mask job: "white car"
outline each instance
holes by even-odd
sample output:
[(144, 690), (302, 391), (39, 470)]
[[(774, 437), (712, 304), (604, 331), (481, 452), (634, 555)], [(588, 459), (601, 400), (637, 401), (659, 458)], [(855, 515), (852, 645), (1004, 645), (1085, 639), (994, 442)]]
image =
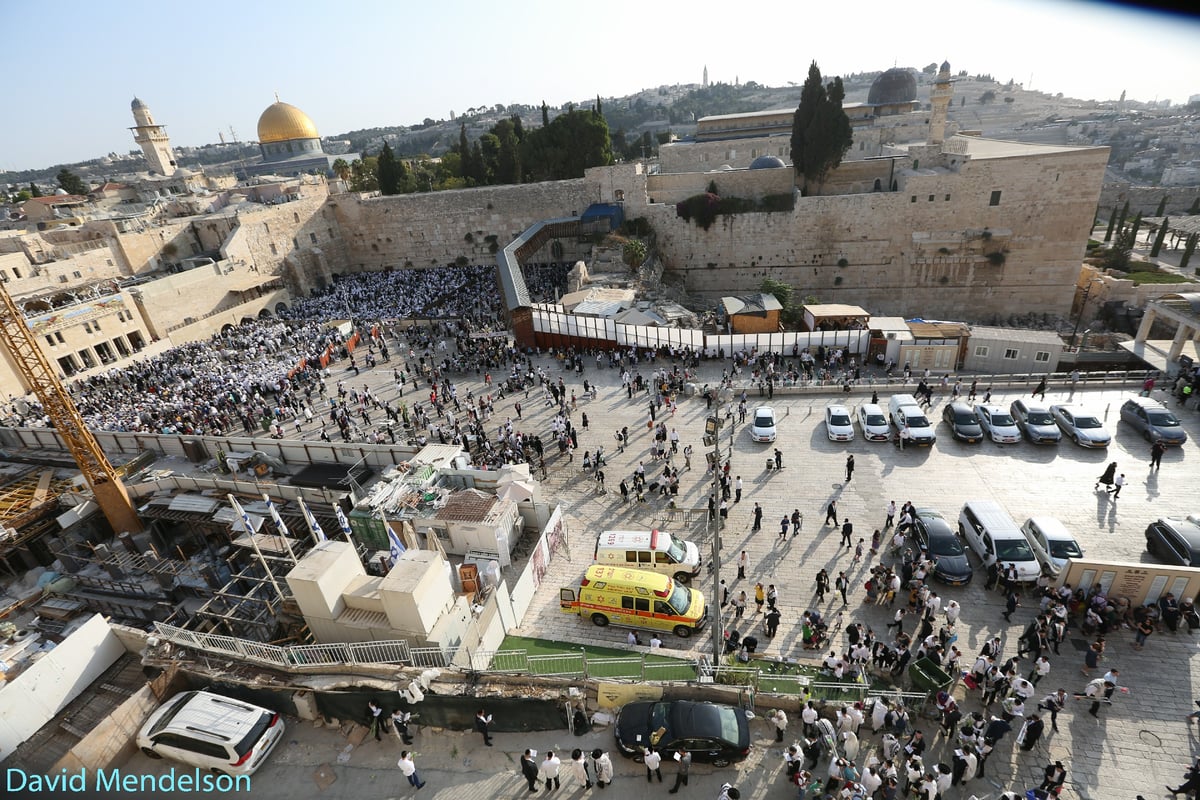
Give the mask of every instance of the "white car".
[(1039, 562), (1045, 566), (1054, 575), (1059, 574), (1069, 559), (1078, 559), (1083, 557), (1083, 551), (1076, 540), (1059, 520), (1051, 517), (1035, 517), (1027, 520), (1021, 529)]
[(869, 441), (888, 441), (891, 436), (891, 430), (885, 413), (879, 404), (865, 403), (858, 407), (858, 419), (864, 438)]
[(1022, 439), (1022, 435), (1014, 419), (1009, 412), (998, 405), (977, 405), (975, 410), (981, 426), (994, 442), (1001, 443), (1019, 443)]
[(751, 437), (754, 442), (768, 443), (776, 441), (776, 417), (775, 410), (769, 406), (762, 406), (755, 409), (751, 429)]
[(851, 441), (854, 437), (853, 419), (849, 411), (845, 406), (838, 404), (831, 404), (825, 408), (825, 423), (828, 438), (832, 441)]
[(153, 712), (137, 736), (137, 745), (144, 754), (152, 758), (165, 758), (202, 769), (233, 776), (253, 774), (284, 735), (285, 724), (279, 714), (263, 707), (207, 691), (190, 691), (176, 695)]

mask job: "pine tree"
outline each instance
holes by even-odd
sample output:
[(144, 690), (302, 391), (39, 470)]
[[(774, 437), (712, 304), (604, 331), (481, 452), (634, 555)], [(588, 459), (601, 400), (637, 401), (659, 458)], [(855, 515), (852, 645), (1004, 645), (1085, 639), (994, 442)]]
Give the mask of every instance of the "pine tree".
[(1163, 219), (1163, 221), (1159, 228), (1158, 234), (1154, 242), (1149, 255), (1153, 258), (1158, 257), (1160, 251), (1167, 233), (1169, 224), (1169, 216)]
[(1114, 229), (1118, 213), (1118, 209), (1114, 206), (1111, 213), (1104, 239), (1104, 242), (1111, 242)]
[(60, 187), (70, 195), (85, 195), (89, 191), (89, 187), (83, 180), (66, 168), (62, 168), (57, 174), (56, 178)]

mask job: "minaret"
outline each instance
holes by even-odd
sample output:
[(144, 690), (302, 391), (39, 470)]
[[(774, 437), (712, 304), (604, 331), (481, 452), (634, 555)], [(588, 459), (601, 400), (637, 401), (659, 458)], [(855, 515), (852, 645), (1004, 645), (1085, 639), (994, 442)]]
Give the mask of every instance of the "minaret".
[(703, 71), (703, 75), (702, 86), (706, 88), (709, 86), (709, 82), (707, 66), (705, 64)]
[(166, 176), (173, 175), (177, 167), (164, 126), (156, 124), (148, 107), (139, 99), (135, 98), (130, 105), (137, 126), (129, 128), (134, 132), (134, 140), (142, 149), (149, 168), (153, 172)]
[(941, 65), (940, 70), (935, 79), (931, 92), (931, 104), (932, 110), (930, 120), (927, 144), (934, 145), (941, 144), (944, 140), (948, 109), (953, 93), (952, 83), (950, 77), (950, 66), (948, 60)]

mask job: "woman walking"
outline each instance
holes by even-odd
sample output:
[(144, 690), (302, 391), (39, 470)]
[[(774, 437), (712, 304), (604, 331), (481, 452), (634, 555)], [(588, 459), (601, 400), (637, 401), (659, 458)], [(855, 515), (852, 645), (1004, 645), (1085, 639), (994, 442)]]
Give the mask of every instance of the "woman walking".
[(1098, 490), (1101, 485), (1105, 486), (1107, 491), (1112, 491), (1112, 486), (1114, 482), (1118, 463), (1114, 461), (1109, 463), (1101, 476), (1097, 480), (1093, 490)]

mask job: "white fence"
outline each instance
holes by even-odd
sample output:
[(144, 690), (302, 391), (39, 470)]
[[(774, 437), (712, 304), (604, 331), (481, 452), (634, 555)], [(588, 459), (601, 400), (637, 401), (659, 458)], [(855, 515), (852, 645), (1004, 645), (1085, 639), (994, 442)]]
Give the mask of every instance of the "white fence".
[(804, 332), (791, 331), (753, 334), (721, 334), (707, 335), (702, 331), (694, 329), (632, 325), (615, 322), (611, 319), (577, 316), (560, 311), (561, 307), (542, 304), (532, 308), (532, 326), (540, 344), (552, 346), (574, 344), (645, 348), (672, 347), (689, 347), (711, 356), (723, 354), (727, 357), (738, 351), (774, 352), (789, 355), (807, 349), (814, 350), (819, 347), (847, 349), (852, 354), (865, 354), (869, 344), (869, 333), (866, 329)]
[(290, 670), (307, 667), (322, 667), (348, 665), (392, 664), (420, 667), (445, 667), (450, 661), (449, 657), (438, 648), (410, 648), (405, 640), (279, 646), (230, 636), (192, 631), (156, 621), (154, 630), (159, 638), (183, 646), (206, 652), (235, 656), (244, 660)]

